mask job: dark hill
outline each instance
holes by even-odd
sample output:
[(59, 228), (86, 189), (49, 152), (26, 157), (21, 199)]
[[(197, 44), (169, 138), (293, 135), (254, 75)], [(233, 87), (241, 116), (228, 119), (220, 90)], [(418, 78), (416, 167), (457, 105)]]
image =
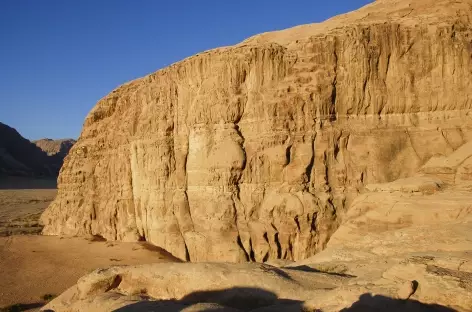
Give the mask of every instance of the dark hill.
[(0, 122), (0, 174), (11, 176), (49, 177), (56, 177), (62, 165), (64, 157), (65, 157), (75, 141), (71, 140), (62, 140), (64, 144), (59, 143), (59, 151), (50, 155), (35, 144), (26, 139), (19, 134), (17, 130), (7, 125)]

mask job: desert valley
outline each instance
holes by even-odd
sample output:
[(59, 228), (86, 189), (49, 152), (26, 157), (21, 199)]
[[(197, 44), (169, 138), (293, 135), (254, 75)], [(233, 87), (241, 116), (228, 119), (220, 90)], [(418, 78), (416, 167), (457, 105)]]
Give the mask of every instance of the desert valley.
[(52, 298), (72, 285), (83, 275), (97, 268), (118, 264), (139, 264), (163, 261), (177, 261), (174, 257), (158, 248), (144, 243), (130, 243), (106, 242), (93, 236), (85, 237), (40, 236), (42, 228), (39, 218), (57, 194), (56, 185), (56, 176), (65, 156), (75, 140), (42, 140), (35, 142), (29, 142), (8, 126), (0, 123), (0, 171), (0, 226), (0, 310), (11, 311), (36, 311)]
[(12, 128), (0, 122), (0, 311), (183, 311), (187, 312), (208, 311), (472, 311), (472, 0), (377, 0), (359, 9), (318, 23), (255, 35), (238, 44), (202, 52), (112, 90), (87, 114), (79, 139), (28, 141)]

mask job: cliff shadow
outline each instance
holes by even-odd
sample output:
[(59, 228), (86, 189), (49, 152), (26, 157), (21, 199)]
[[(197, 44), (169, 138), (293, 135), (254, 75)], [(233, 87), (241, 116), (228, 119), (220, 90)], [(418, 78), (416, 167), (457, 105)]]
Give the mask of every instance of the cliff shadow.
[(176, 257), (169, 252), (163, 248), (153, 245), (151, 243), (144, 241), (142, 241), (138, 243), (142, 248), (151, 252), (156, 252), (163, 256), (168, 260), (174, 262), (184, 262), (184, 261)]

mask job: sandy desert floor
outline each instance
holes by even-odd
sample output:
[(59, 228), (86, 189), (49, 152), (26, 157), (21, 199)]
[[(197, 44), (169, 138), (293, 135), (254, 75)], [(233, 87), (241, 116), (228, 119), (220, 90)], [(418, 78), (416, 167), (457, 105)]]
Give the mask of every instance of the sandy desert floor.
[(36, 181), (25, 183), (23, 190), (17, 179), (10, 189), (5, 181), (0, 182), (0, 311), (34, 311), (44, 304), (44, 296), (59, 294), (76, 283), (77, 279), (95, 269), (115, 265), (140, 264), (177, 260), (161, 249), (142, 243), (122, 243), (101, 241), (93, 238), (59, 237), (51, 237), (38, 235), (41, 230), (38, 220), (40, 215), (54, 197), (56, 193), (56, 189), (46, 186), (41, 189), (28, 188), (37, 186)]
[(56, 189), (14, 189), (10, 190), (4, 189), (0, 189), (0, 236), (6, 236), (18, 234), (38, 234), (41, 230), (39, 223), (39, 217), (44, 210), (53, 199), (56, 194)]

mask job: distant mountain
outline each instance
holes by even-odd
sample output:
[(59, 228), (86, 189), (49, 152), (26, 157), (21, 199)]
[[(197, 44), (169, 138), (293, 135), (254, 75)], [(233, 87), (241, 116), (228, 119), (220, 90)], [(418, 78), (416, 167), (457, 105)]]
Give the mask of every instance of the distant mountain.
[(76, 142), (76, 140), (72, 139), (62, 139), (54, 140), (46, 138), (38, 140), (32, 142), (37, 145), (40, 149), (47, 153), (48, 156), (53, 156), (58, 155), (62, 157), (63, 158), (67, 155), (69, 151)]
[(53, 141), (43, 140), (36, 141), (36, 144), (24, 138), (13, 128), (0, 122), (0, 174), (6, 175), (19, 176), (44, 177), (53, 177), (57, 176), (62, 165), (64, 157), (65, 157), (75, 141), (70, 139)]

